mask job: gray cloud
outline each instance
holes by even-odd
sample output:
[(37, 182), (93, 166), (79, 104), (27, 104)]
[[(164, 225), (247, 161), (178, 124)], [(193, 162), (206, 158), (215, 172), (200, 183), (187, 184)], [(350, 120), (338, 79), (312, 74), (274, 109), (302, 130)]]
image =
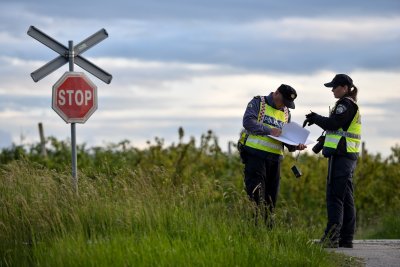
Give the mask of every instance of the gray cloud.
[(32, 108), (46, 108), (51, 107), (51, 95), (47, 96), (48, 97), (42, 96), (37, 96), (15, 95), (2, 95), (0, 99), (0, 112), (6, 110), (29, 110)]
[(7, 0), (1, 2), (5, 5), (35, 12), (35, 13), (48, 16), (50, 14), (57, 18), (96, 18), (100, 17), (104, 19), (117, 18), (132, 18), (140, 20), (218, 20), (240, 21), (255, 20), (263, 17), (278, 18), (284, 16), (296, 16), (299, 14), (306, 16), (313, 16), (322, 14), (331, 15), (338, 14), (341, 16), (352, 16), (360, 14), (365, 15), (375, 14), (382, 15), (392, 15), (397, 13), (400, 7), (400, 2), (395, 0), (365, 1), (359, 0), (350, 2), (345, 0), (331, 1), (306, 0), (297, 5), (291, 1), (256, 0), (224, 0), (214, 1), (180, 0), (160, 1), (156, 0), (138, 1), (130, 1), (118, 0), (110, 1), (104, 0), (93, 2), (87, 1), (85, 2), (73, 0), (69, 1), (68, 5), (75, 8), (59, 8), (62, 4), (57, 1), (47, 0), (35, 1)]
[[(176, 0), (172, 1), (98, 1), (95, 6), (89, 2), (72, 1), (68, 4), (79, 8), (61, 8), (57, 1), (4, 1), (0, 4), (3, 8), (4, 16), (0, 16), (0, 34), (7, 36), (0, 44), (3, 55), (27, 59), (51, 61), (57, 54), (26, 35), (27, 28), (33, 24), (66, 45), (69, 39), (79, 42), (104, 26), (109, 32), (111, 37), (84, 54), (88, 57), (120, 57), (169, 62), (190, 62), (227, 65), (252, 71), (271, 71), (301, 73), (314, 72), (323, 69), (339, 70), (348, 72), (355, 69), (400, 69), (400, 53), (398, 47), (400, 40), (400, 29), (394, 30), (392, 39), (382, 38), (375, 38), (376, 30), (364, 38), (344, 38), (341, 42), (314, 38), (291, 38), (290, 34), (296, 34), (296, 28), (288, 32), (289, 36), (281, 36), (286, 29), (275, 28), (286, 26), (282, 21), (286, 18), (308, 18), (315, 23), (324, 18), (341, 20), (357, 17), (388, 18), (400, 15), (400, 2), (395, 0), (375, 1), (333, 1), (322, 4), (316, 0), (302, 1), (301, 5), (286, 1), (265, 1), (253, 0), (249, 1), (229, 0), (206, 2)], [(253, 22), (268, 20), (270, 25), (256, 30), (251, 27)], [(332, 36), (340, 36), (340, 32), (332, 32)], [(359, 25), (361, 31), (363, 25)]]
[[(150, 23), (145, 33), (132, 36), (122, 36), (117, 32), (107, 40), (87, 52), (84, 56), (93, 57), (103, 56), (110, 57), (120, 57), (169, 62), (190, 62), (227, 65), (237, 68), (241, 68), (253, 71), (263, 71), (268, 70), (301, 73), (313, 72), (323, 69), (340, 69), (347, 72), (358, 68), (367, 69), (400, 69), (400, 51), (397, 47), (400, 40), (400, 33), (395, 40), (344, 40), (340, 42), (332, 42), (324, 40), (309, 39), (291, 40), (269, 35), (267, 31), (248, 33), (235, 29), (235, 25), (219, 27), (213, 27), (212, 23), (193, 28), (182, 24), (173, 29), (166, 28), (156, 29), (163, 23), (155, 24)], [(32, 45), (32, 39), (27, 47), (16, 46), (12, 49), (6, 47), (4, 51), (10, 51), (10, 55), (26, 58), (51, 60), (56, 54), (40, 44)], [(34, 49), (35, 53), (26, 53)]]

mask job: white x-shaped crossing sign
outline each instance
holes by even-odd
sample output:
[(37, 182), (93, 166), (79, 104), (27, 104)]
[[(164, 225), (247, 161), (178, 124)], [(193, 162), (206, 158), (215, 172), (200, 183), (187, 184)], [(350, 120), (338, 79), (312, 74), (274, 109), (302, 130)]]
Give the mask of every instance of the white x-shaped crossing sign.
[(36, 83), (43, 78), (68, 62), (72, 52), (75, 64), (84, 69), (109, 85), (112, 79), (112, 75), (108, 73), (91, 62), (80, 55), (87, 50), (108, 37), (108, 34), (104, 28), (84, 40), (73, 47), (73, 51), (71, 51), (65, 46), (33, 26), (29, 27), (27, 34), (48, 47), (60, 55), (30, 74), (32, 78)]

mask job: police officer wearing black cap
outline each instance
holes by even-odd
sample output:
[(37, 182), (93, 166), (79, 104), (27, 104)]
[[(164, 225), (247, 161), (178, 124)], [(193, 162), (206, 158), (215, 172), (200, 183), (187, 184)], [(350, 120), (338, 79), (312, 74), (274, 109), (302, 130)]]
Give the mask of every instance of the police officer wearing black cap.
[(361, 117), (357, 101), (357, 96), (358, 90), (349, 76), (345, 74), (337, 74), (331, 82), (323, 84), (327, 87), (332, 88), (333, 96), (338, 99), (328, 118), (312, 112), (306, 115), (306, 119), (304, 123), (309, 125), (316, 124), (327, 132), (324, 139), (320, 139), (323, 153), (329, 160), (326, 195), (326, 199), (328, 222), (323, 236), (320, 243), (326, 247), (344, 247), (353, 248), (352, 242), (355, 230), (356, 216), (353, 192), (353, 183), (352, 178), (356, 165), (360, 148), (361, 138)]
[[(248, 104), (243, 119), (243, 125), (244, 129), (241, 134), (238, 146), (244, 166), (244, 179), (246, 191), (250, 199), (256, 203), (258, 208), (257, 211), (261, 211), (261, 215), (269, 227), (272, 227), (273, 221), (271, 216), (267, 216), (273, 214), (276, 203), (280, 180), (280, 163), (283, 157), (283, 143), (274, 139), (267, 135), (277, 136), (281, 135), (283, 124), (290, 122), (290, 115), (289, 108), (294, 109), (295, 107), (294, 101), (297, 96), (295, 89), (288, 85), (282, 84), (276, 91), (271, 93), (267, 96), (255, 96)], [(289, 151), (302, 150), (306, 148), (302, 143), (297, 146), (292, 146), (286, 145)], [(258, 217), (259, 212), (255, 213)]]

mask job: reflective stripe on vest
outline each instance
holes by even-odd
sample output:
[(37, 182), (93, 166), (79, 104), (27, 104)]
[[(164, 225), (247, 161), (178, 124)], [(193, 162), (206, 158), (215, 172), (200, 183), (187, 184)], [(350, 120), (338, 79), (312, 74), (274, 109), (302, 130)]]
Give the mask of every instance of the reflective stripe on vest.
[(249, 135), (246, 142), (246, 146), (248, 146), (257, 149), (276, 154), (283, 154), (283, 150), (282, 143), (271, 138), (254, 135)]
[(340, 131), (339, 130), (335, 131), (327, 131), (327, 134), (335, 135), (339, 135), (339, 136), (352, 138), (357, 139), (361, 139), (361, 135), (360, 134), (356, 134), (344, 131)]
[(361, 116), (358, 109), (356, 114), (353, 119), (347, 131), (345, 131), (341, 128), (336, 131), (328, 131), (325, 138), (324, 147), (335, 149), (337, 149), (338, 144), (341, 138), (345, 136), (347, 151), (347, 153), (357, 153), (360, 151), (361, 137)]
[[(282, 142), (276, 140), (269, 137), (265, 135), (263, 136), (259, 135), (249, 134), (247, 139), (245, 143), (246, 146), (254, 148), (260, 150), (276, 154), (283, 155), (283, 146)], [(262, 124), (268, 126), (271, 128), (277, 128), (282, 129), (283, 126), (287, 121), (288, 114), (287, 116), (288, 111), (284, 111), (278, 110), (272, 107), (265, 103), (265, 109), (264, 114), (259, 114), (259, 118), (262, 118)], [(261, 108), (259, 112), (262, 112)]]

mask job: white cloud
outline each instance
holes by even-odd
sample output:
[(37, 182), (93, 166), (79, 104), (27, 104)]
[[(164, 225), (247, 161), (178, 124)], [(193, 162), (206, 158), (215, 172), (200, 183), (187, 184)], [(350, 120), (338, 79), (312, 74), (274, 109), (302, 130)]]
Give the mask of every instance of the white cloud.
[[(79, 140), (90, 145), (101, 145), (105, 142), (118, 142), (124, 139), (131, 139), (142, 145), (154, 135), (165, 138), (167, 142), (176, 141), (176, 129), (181, 126), (187, 129), (188, 135), (193, 135), (198, 137), (209, 129), (215, 130), (223, 146), (229, 141), (234, 141), (241, 126), (242, 115), (247, 104), (253, 96), (268, 93), (275, 90), (282, 82), (292, 85), (298, 91), (297, 108), (292, 111), (293, 120), (301, 123), (310, 109), (327, 116), (329, 104), (332, 108), (335, 101), (329, 88), (322, 85), (331, 80), (335, 73), (331, 71), (323, 71), (306, 75), (297, 75), (281, 73), (251, 73), (230, 68), (225, 72), (224, 66), (174, 63), (175, 71), (187, 73), (182, 77), (157, 78), (153, 89), (139, 83), (132, 91), (132, 84), (136, 84), (136, 73), (147, 71), (163, 77), (163, 70), (168, 73), (168, 63), (162, 62), (105, 58), (96, 60), (97, 64), (109, 66), (115, 76), (119, 76), (119, 72), (131, 74), (121, 80), (116, 79), (109, 85), (99, 84), (99, 108), (85, 125), (79, 126)], [(400, 131), (400, 122), (397, 116), (388, 116), (385, 103), (398, 96), (394, 93), (393, 85), (400, 84), (400, 73), (358, 70), (349, 74), (360, 88), (359, 101), (362, 110), (367, 148), (372, 152), (389, 153), (389, 148), (400, 140), (389, 136), (382, 136), (381, 128), (390, 127), (391, 131)], [(69, 128), (50, 107), (35, 107), (28, 109), (16, 103), (17, 109), (8, 108), (0, 112), (0, 119), (4, 122), (2, 127), (12, 134), (14, 142), (18, 141), (22, 133), (26, 140), (37, 140), (36, 125), (41, 120), (45, 125), (47, 134), (56, 136), (61, 139), (69, 137)], [(21, 97), (25, 96), (25, 101), (34, 95), (34, 90), (26, 90), (25, 86), (18, 88), (18, 81), (12, 93)], [(56, 72), (45, 83), (49, 102), (51, 98), (51, 85), (58, 77)], [(313, 125), (310, 129), (312, 138), (316, 138), (322, 131)], [(27, 64), (20, 63), (12, 66), (20, 70)], [(152, 80), (151, 75), (145, 79)], [(35, 84), (30, 80), (31, 85)]]
[(280, 38), (290, 40), (309, 40), (332, 41), (343, 41), (351, 43), (355, 42), (372, 41), (388, 41), (399, 40), (400, 36), (400, 17), (396, 16), (392, 17), (358, 17), (345, 18), (341, 17), (331, 18), (322, 17), (316, 18), (294, 17), (288, 17), (277, 20), (263, 20), (244, 25), (244, 30), (268, 36), (273, 35)]
[(145, 61), (137, 59), (131, 58), (120, 58), (116, 57), (110, 58), (99, 58), (95, 58), (89, 59), (93, 62), (100, 66), (106, 66), (109, 68), (116, 70), (122, 70), (126, 71), (138, 69), (151, 71), (158, 70), (173, 69), (176, 71), (182, 70), (191, 71), (209, 71), (207, 72), (218, 70), (221, 66), (210, 64), (197, 64), (191, 63), (173, 62), (151, 61)]
[(18, 44), (22, 41), (20, 39), (15, 37), (15, 36), (10, 34), (10, 33), (5, 31), (1, 31), (0, 34), (0, 45), (11, 45)]

